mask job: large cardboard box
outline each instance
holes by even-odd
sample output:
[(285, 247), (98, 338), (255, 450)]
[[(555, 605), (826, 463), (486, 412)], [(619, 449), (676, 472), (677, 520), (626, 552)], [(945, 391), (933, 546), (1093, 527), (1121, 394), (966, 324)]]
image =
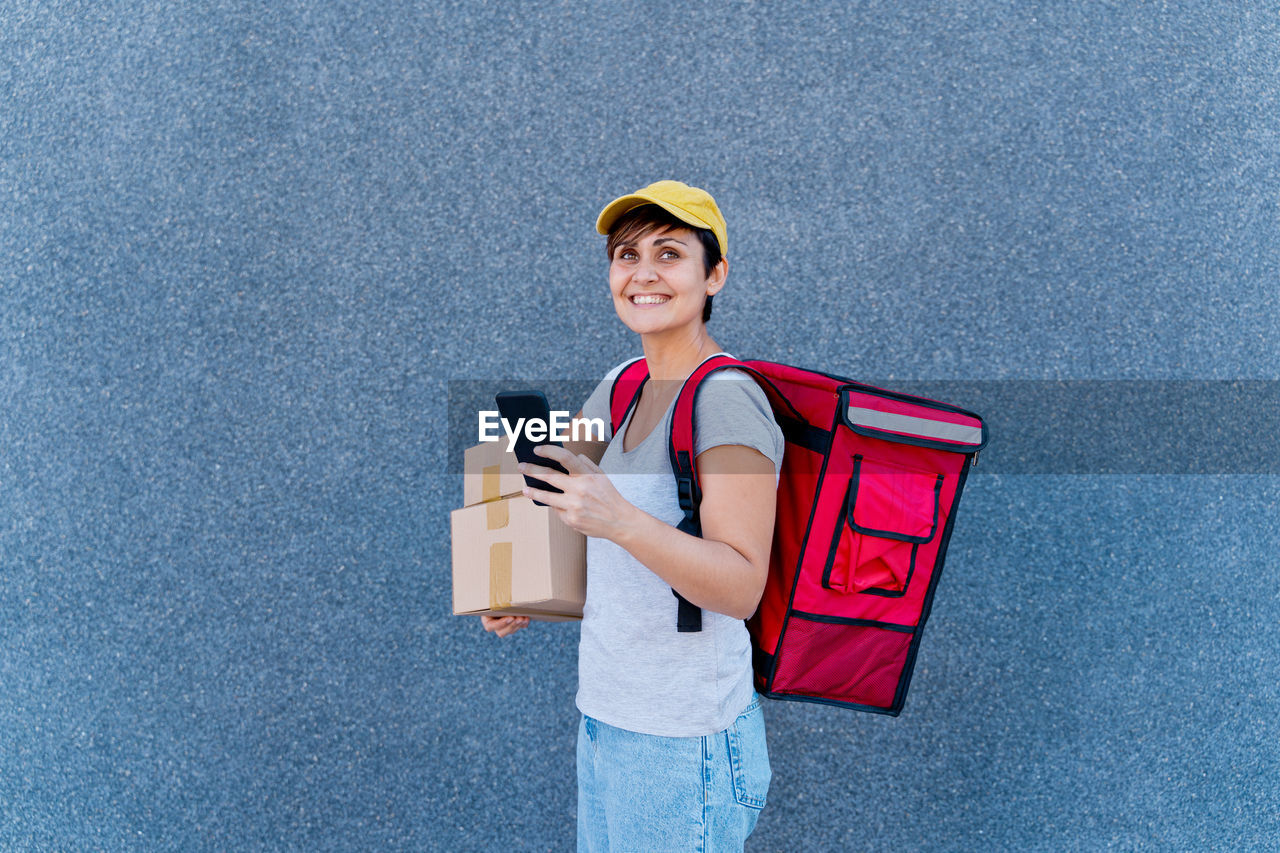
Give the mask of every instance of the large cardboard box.
[(524, 481), (516, 466), (517, 460), (514, 453), (506, 451), (507, 443), (505, 438), (498, 441), (480, 443), (464, 450), (464, 507), (513, 496), (520, 495)]
[(529, 498), (515, 497), (486, 502), (452, 511), (451, 518), (453, 588), (453, 613), (459, 614), (495, 613), (524, 615), (543, 620), (581, 619), (586, 587), (585, 536), (564, 524), (552, 508), (537, 506)]

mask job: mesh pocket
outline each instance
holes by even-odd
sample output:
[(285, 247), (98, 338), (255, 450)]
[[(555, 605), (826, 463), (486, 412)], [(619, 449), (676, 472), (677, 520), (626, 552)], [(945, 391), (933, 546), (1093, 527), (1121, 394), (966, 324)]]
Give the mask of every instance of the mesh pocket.
[(783, 635), (772, 686), (773, 692), (794, 694), (885, 708), (891, 706), (906, 663), (913, 633), (862, 624), (843, 624), (810, 620), (793, 612)]

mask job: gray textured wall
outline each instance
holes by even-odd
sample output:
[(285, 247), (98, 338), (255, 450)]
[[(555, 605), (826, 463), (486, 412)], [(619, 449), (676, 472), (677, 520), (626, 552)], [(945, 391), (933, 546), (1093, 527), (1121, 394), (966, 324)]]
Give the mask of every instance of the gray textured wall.
[[(575, 627), (547, 625), (500, 643), (449, 612), (447, 515), (462, 493), (446, 459), (450, 383), (508, 376), (592, 379), (637, 348), (610, 310), (594, 214), (613, 196), (663, 176), (710, 188), (729, 219), (733, 269), (711, 327), (730, 350), (877, 380), (1280, 380), (1280, 18), (1272, 4), (1205, 3), (504, 4), (500, 3), (215, 3), (7, 3), (0, 11), (0, 847), (7, 849), (562, 849), (572, 844)], [(1276, 641), (1280, 481), (1271, 474), (1140, 475), (1001, 467), (999, 441), (1025, 425), (985, 410), (999, 430), (968, 490), (905, 714), (896, 720), (786, 702), (767, 705), (776, 781), (753, 850), (1277, 849), (1280, 764)]]

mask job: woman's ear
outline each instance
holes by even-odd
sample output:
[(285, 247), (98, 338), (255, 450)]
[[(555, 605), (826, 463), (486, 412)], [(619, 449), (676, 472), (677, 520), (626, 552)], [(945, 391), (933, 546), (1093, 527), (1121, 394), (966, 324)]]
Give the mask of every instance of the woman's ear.
[(707, 279), (706, 292), (708, 296), (713, 296), (721, 290), (724, 286), (728, 271), (728, 259), (724, 257), (715, 265)]

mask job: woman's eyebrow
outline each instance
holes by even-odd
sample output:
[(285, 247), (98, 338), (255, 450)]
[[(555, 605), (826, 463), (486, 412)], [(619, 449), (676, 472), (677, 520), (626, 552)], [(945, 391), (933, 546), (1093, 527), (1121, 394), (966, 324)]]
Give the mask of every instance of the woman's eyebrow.
[(681, 241), (671, 237), (662, 237), (664, 238), (659, 238), (653, 241), (652, 245), (657, 245), (666, 242), (673, 242), (683, 246), (687, 244)]

